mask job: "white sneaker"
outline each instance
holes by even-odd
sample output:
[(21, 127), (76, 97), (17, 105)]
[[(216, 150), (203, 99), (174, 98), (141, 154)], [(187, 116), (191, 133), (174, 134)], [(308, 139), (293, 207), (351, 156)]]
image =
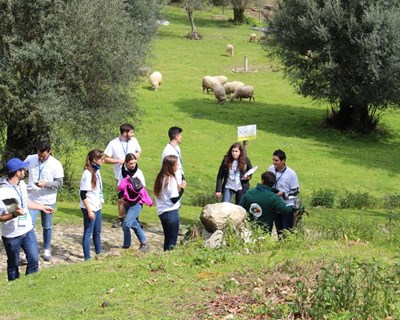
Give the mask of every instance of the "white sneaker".
[(44, 253), (43, 258), (44, 261), (50, 261), (51, 259), (51, 253), (50, 249), (44, 249)]

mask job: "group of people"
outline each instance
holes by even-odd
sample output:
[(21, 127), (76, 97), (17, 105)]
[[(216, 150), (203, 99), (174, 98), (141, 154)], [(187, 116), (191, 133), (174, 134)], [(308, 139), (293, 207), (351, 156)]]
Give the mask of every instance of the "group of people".
[(249, 181), (252, 176), (252, 166), (251, 162), (245, 153), (240, 143), (234, 143), (225, 155), (220, 166), (217, 176), (215, 196), (218, 198), (222, 198), (222, 202), (231, 202), (234, 195), (235, 197), (235, 203), (245, 208), (249, 215), (250, 220), (255, 222), (271, 234), (274, 222), (279, 238), (285, 232), (290, 232), (293, 227), (294, 198), (299, 194), (299, 185), (297, 176), (294, 170), (286, 165), (286, 156), (285, 152), (279, 149), (275, 151), (272, 156), (272, 164), (267, 171), (261, 174), (261, 181), (255, 188), (249, 189)]
[[(52, 216), (56, 206), (57, 191), (63, 186), (64, 171), (60, 162), (51, 155), (51, 147), (49, 141), (43, 141), (38, 145), (36, 154), (30, 155), (23, 161), (17, 158), (10, 159), (5, 166), (6, 175), (0, 179), (0, 222), (2, 222), (2, 238), (7, 256), (7, 272), (9, 281), (19, 278), (19, 266), (22, 261), (27, 265), (26, 274), (38, 272), (39, 248), (34, 229), (37, 217), (40, 212), (43, 231), (43, 260), (51, 261)], [(122, 227), (123, 235), (122, 248), (128, 249), (132, 246), (131, 228), (140, 243), (139, 250), (144, 253), (151, 249), (138, 217), (144, 205), (153, 206), (153, 201), (147, 192), (145, 177), (138, 164), (142, 152), (139, 142), (134, 136), (134, 127), (126, 123), (120, 126), (120, 136), (109, 142), (105, 151), (94, 149), (87, 154), (85, 164), (80, 183), (80, 206), (83, 217), (83, 228), (82, 247), (85, 261), (91, 258), (91, 238), (97, 255), (101, 253), (102, 206), (104, 200), (102, 179), (100, 170), (103, 163), (114, 164), (114, 173), (117, 189), (116, 196), (118, 200), (118, 221), (113, 227)], [(278, 234), (291, 229), (293, 221), (293, 211), (289, 197), (299, 194), (299, 187), (296, 173), (286, 165), (286, 155), (281, 149), (273, 153), (273, 165), (261, 175), (261, 182), (254, 189), (249, 189), (249, 182), (252, 176), (252, 165), (240, 143), (234, 143), (224, 157), (218, 172), (215, 196), (225, 202), (231, 202), (235, 195), (235, 203), (244, 207), (250, 214), (250, 220), (254, 220), (270, 233), (275, 222)], [(152, 189), (155, 199), (158, 214), (164, 233), (164, 251), (172, 250), (177, 244), (180, 222), (179, 211), (182, 196), (186, 187), (180, 144), (182, 140), (182, 129), (178, 127), (171, 127), (168, 132), (169, 140), (161, 155), (161, 168), (157, 175)], [(29, 173), (28, 184), (24, 182), (26, 169)], [(26, 257), (19, 255), (22, 248)]]

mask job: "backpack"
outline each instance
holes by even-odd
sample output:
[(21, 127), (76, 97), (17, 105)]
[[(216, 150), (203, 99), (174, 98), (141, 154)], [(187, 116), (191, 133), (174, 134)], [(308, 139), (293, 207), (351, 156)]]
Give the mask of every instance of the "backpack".
[(123, 199), (126, 201), (129, 206), (133, 206), (137, 204), (145, 204), (149, 206), (153, 206), (153, 202), (151, 198), (148, 194), (140, 179), (136, 177), (126, 176), (121, 182), (118, 187), (118, 192), (122, 194)]

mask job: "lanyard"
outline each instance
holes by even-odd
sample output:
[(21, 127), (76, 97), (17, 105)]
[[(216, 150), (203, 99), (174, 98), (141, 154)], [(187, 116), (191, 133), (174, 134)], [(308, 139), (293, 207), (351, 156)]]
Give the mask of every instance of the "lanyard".
[(178, 156), (180, 162), (182, 167), (183, 167), (183, 163), (181, 155), (177, 148), (171, 143), (169, 143), (175, 150), (177, 152)]
[(121, 145), (123, 149), (125, 155), (127, 155), (128, 151), (128, 144), (130, 140), (127, 140), (126, 143), (126, 148), (125, 148), (121, 139), (119, 138)]
[[(285, 172), (287, 168), (286, 166), (285, 168), (281, 173), (281, 174), (278, 179), (277, 179), (275, 184), (274, 185), (275, 189), (279, 181)], [(275, 170), (276, 172), (278, 171), (276, 170)]]
[(24, 204), (23, 200), (22, 191), (19, 185), (18, 186), (19, 192), (16, 187), (16, 186), (13, 185), (14, 190), (16, 191), (19, 197), (20, 201), (21, 207), (24, 208)]
[(96, 176), (99, 183), (100, 194), (101, 192), (102, 194), (102, 180), (100, 175), (97, 171), (96, 174)]
[(42, 176), (42, 173), (47, 162), (48, 158), (44, 161), (42, 167), (40, 165), (40, 160), (38, 155), (38, 173), (39, 171), (38, 181), (40, 181)]

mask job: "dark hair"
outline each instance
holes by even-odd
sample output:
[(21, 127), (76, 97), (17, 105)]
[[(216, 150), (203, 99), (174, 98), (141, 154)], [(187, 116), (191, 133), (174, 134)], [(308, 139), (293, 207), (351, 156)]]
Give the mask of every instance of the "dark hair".
[(122, 134), (126, 132), (128, 132), (132, 130), (133, 132), (134, 128), (131, 124), (125, 123), (124, 125), (123, 123), (120, 127), (120, 134)]
[(99, 149), (93, 149), (88, 153), (86, 157), (85, 168), (86, 169), (90, 172), (92, 177), (91, 182), (93, 188), (95, 188), (97, 184), (97, 178), (95, 170), (93, 168), (92, 163), (94, 159), (98, 159), (102, 158), (103, 154), (103, 151)]
[(280, 149), (276, 150), (275, 150), (273, 154), (273, 156), (277, 156), (281, 161), (284, 160), (286, 160), (286, 155), (284, 151)]
[(126, 163), (132, 160), (137, 160), (137, 157), (132, 153), (128, 153), (127, 155), (126, 153), (125, 159), (125, 163)]
[(171, 140), (173, 139), (183, 131), (182, 128), (178, 127), (171, 127), (168, 132), (169, 139)]
[(154, 195), (158, 198), (160, 195), (163, 188), (167, 188), (169, 180), (164, 178), (169, 177), (175, 177), (174, 167), (178, 160), (178, 157), (174, 155), (167, 155), (163, 160), (161, 169), (156, 178), (153, 189)]
[(239, 170), (243, 171), (244, 170), (246, 169), (246, 157), (244, 153), (242, 145), (240, 143), (236, 142), (237, 143), (232, 144), (228, 151), (225, 155), (223, 161), (224, 166), (228, 167), (230, 169), (232, 168), (232, 164), (234, 160), (232, 154), (232, 149), (237, 148), (239, 149), (240, 153), (238, 160), (238, 164)]
[(274, 173), (269, 171), (265, 171), (267, 172), (262, 173), (261, 177), (262, 181), (263, 184), (269, 186), (269, 187), (273, 187), (273, 186), (276, 182), (276, 177)]
[(41, 154), (42, 153), (46, 151), (50, 151), (51, 147), (51, 145), (49, 141), (45, 140), (39, 143), (37, 147), (37, 152), (38, 150)]

